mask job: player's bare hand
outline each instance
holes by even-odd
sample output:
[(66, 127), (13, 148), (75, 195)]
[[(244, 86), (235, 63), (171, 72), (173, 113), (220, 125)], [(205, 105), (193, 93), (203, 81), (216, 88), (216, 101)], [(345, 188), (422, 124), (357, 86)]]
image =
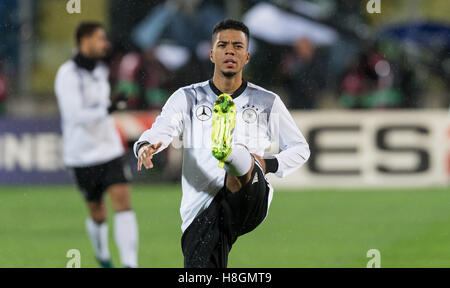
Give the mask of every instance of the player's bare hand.
[(140, 172), (143, 164), (146, 169), (150, 169), (154, 166), (152, 162), (153, 154), (162, 146), (162, 142), (160, 142), (156, 144), (145, 144), (140, 147), (138, 153), (138, 159), (137, 170)]

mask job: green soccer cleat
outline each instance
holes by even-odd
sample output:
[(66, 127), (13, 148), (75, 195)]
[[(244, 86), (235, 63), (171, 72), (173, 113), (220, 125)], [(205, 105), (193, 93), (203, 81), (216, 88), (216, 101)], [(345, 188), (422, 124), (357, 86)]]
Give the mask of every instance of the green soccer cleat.
[(232, 140), (235, 126), (236, 118), (236, 114), (235, 105), (231, 96), (227, 94), (221, 94), (216, 101), (214, 105), (213, 112), (212, 137), (212, 153), (214, 157), (220, 161), (219, 166), (221, 168), (223, 168), (224, 162), (227, 158), (231, 152), (232, 148)]

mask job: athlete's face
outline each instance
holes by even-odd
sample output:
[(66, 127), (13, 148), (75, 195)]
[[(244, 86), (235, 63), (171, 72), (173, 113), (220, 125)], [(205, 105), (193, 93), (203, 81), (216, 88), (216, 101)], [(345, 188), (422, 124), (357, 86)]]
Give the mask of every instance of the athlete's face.
[(248, 40), (244, 32), (236, 30), (223, 30), (217, 33), (213, 40), (213, 46), (210, 52), (210, 59), (215, 65), (215, 72), (219, 72), (228, 77), (232, 77), (241, 72), (245, 65), (249, 62), (250, 56), (248, 49)]
[(87, 45), (87, 49), (90, 57), (95, 58), (102, 58), (106, 56), (110, 48), (110, 44), (107, 38), (105, 30), (102, 28), (98, 28), (89, 36), (84, 38), (83, 40), (85, 41), (85, 45)]

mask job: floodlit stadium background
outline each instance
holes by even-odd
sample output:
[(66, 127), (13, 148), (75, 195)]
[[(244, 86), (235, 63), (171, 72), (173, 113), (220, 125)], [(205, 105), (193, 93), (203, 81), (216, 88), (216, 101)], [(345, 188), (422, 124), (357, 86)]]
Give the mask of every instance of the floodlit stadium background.
[[(285, 179), (270, 178), (276, 189), (269, 215), (265, 222), (253, 232), (240, 238), (230, 254), (230, 267), (365, 267), (374, 258), (366, 253), (371, 249), (378, 249), (381, 267), (450, 267), (450, 195), (448, 186), (450, 174), (450, 16), (450, 2), (445, 0), (345, 1), (330, 0), (224, 1), (176, 0), (170, 1), (80, 0), (80, 11), (64, 0), (1, 0), (0, 9), (0, 267), (64, 267), (70, 259), (65, 256), (70, 248), (81, 251), (81, 267), (97, 267), (84, 226), (87, 212), (83, 202), (61, 160), (61, 139), (59, 114), (53, 89), (53, 81), (58, 67), (74, 54), (73, 30), (81, 20), (96, 20), (105, 23), (114, 48), (110, 61), (113, 97), (126, 98), (127, 108), (113, 116), (127, 148), (150, 126), (167, 97), (179, 87), (209, 79), (212, 75), (212, 66), (209, 61), (210, 36), (213, 25), (225, 17), (241, 19), (249, 26), (252, 36), (250, 47), (253, 58), (244, 73), (247, 80), (276, 92), (281, 96), (310, 144), (312, 155), (307, 165)], [(134, 156), (128, 159), (134, 171), (133, 204), (138, 219), (140, 236), (139, 262), (142, 267), (182, 267), (179, 207), (182, 192), (179, 184), (181, 152), (176, 141), (172, 147), (157, 157), (154, 171), (136, 174)], [(278, 148), (274, 145), (266, 154), (276, 153)], [(114, 249), (113, 260), (118, 264), (118, 253)], [(115, 247), (111, 236), (110, 247)]]

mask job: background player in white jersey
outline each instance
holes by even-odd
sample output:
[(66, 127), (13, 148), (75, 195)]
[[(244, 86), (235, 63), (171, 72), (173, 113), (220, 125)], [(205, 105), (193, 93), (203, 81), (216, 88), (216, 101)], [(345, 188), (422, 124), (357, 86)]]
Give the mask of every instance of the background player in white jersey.
[(115, 240), (119, 249), (122, 265), (129, 267), (137, 267), (138, 232), (135, 214), (131, 208), (131, 191), (129, 183), (131, 175), (129, 167), (125, 165), (123, 157), (124, 150), (113, 120), (109, 113), (115, 109), (110, 100), (110, 86), (108, 80), (109, 71), (102, 61), (110, 47), (105, 31), (100, 23), (90, 22), (80, 23), (76, 31), (76, 38), (78, 53), (75, 57), (62, 65), (58, 71), (55, 82), (55, 90), (62, 119), (63, 143), (63, 156), (65, 165), (73, 170), (77, 184), (85, 199), (91, 216), (86, 222), (86, 227), (96, 254), (97, 259), (102, 267), (112, 267), (108, 243), (107, 211), (103, 195), (105, 191), (109, 192), (115, 212), (114, 221)]
[[(150, 130), (145, 131), (135, 144), (134, 150), (138, 160), (138, 171), (143, 166), (148, 169), (153, 167), (152, 157), (170, 144), (174, 137), (181, 136), (183, 140), (183, 153), (182, 182), (183, 196), (180, 210), (182, 219), (182, 246), (185, 267), (227, 267), (229, 251), (238, 237), (256, 228), (266, 217), (273, 194), (273, 190), (265, 177), (265, 173), (274, 173), (278, 176), (282, 177), (292, 172), (306, 162), (310, 154), (308, 145), (285, 106), (276, 94), (243, 80), (241, 71), (251, 58), (248, 50), (249, 38), (248, 28), (241, 22), (233, 20), (224, 20), (216, 25), (213, 31), (210, 57), (214, 65), (214, 74), (211, 80), (181, 88), (170, 97)], [(281, 152), (270, 159), (263, 159), (264, 151), (272, 142), (278, 142)]]

